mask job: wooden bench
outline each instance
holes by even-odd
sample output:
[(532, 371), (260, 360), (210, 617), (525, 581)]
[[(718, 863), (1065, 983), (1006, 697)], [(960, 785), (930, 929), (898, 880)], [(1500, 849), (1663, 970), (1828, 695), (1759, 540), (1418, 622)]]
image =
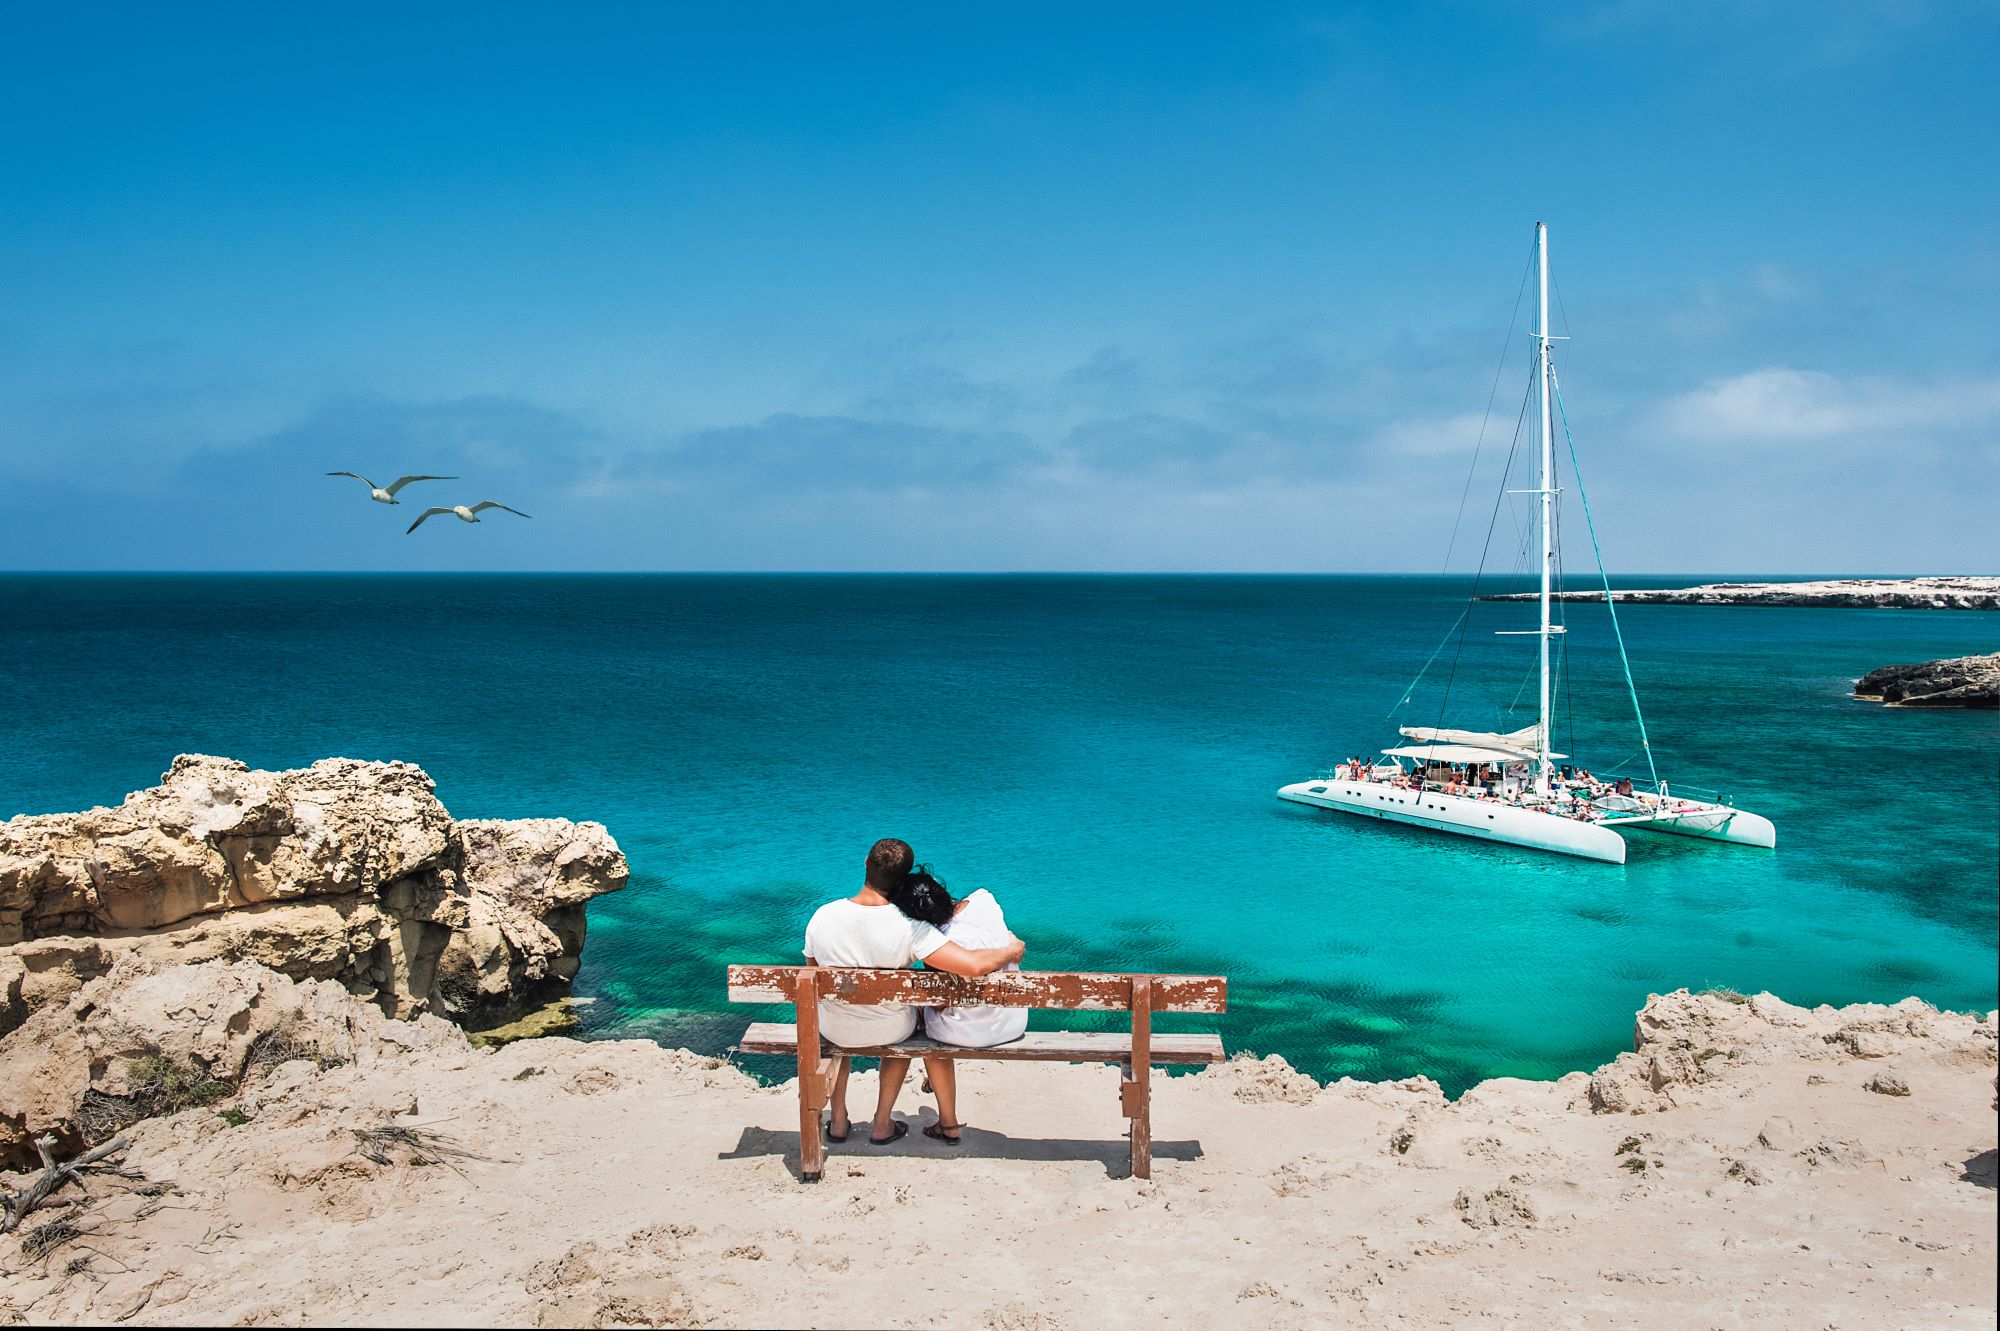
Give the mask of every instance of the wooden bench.
[[(793, 1003), (797, 1023), (751, 1023), (738, 1047), (744, 1053), (796, 1056), (798, 1069), (801, 1174), (808, 1180), (819, 1178), (825, 1161), (819, 1114), (826, 1106), (835, 1057), (943, 1057), (997, 1061), (1042, 1061), (1121, 1064), (1121, 1112), (1130, 1122), (1131, 1175), (1151, 1177), (1150, 1072), (1152, 1064), (1215, 1064), (1225, 1057), (1219, 1035), (1153, 1034), (1152, 1015), (1157, 1012), (1220, 1014), (1227, 1009), (1227, 985), (1224, 977), (1007, 971), (974, 980), (937, 971), (735, 965), (728, 967), (728, 996), (733, 1003)], [(893, 1045), (850, 1049), (827, 1044), (820, 1038), (817, 999), (832, 998), (855, 1004), (901, 1003), (916, 1006), (983, 1004), (1053, 1010), (1130, 1011), (1131, 1032), (1031, 1032), (1005, 1045), (975, 1050), (914, 1038)]]

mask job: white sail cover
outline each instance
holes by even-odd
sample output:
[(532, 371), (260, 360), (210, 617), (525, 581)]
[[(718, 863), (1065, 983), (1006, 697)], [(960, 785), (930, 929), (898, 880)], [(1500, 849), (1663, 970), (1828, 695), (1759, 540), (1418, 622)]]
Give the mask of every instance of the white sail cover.
[(1505, 764), (1523, 761), (1522, 757), (1512, 751), (1452, 743), (1432, 743), (1388, 748), (1381, 751), (1387, 756), (1412, 758), (1432, 763), (1491, 764)]
[[(1414, 740), (1467, 746), (1495, 752), (1518, 760), (1536, 758), (1537, 726), (1530, 726), (1505, 734), (1433, 727), (1407, 726), (1399, 729), (1401, 734)], [(1557, 759), (1566, 755), (1550, 754)]]

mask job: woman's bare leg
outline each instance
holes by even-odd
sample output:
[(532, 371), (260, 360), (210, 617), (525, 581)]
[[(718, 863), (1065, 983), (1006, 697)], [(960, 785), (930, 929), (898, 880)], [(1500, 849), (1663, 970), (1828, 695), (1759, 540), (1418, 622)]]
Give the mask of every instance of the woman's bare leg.
[(851, 1062), (846, 1056), (835, 1059), (836, 1069), (830, 1093), (830, 1114), (829, 1129), (835, 1137), (846, 1136), (851, 1126), (847, 1106), (847, 1093)]
[(880, 1060), (878, 1102), (870, 1136), (878, 1142), (886, 1140), (894, 1129), (893, 1112), (897, 1097), (907, 1075), (910, 1059), (905, 1057)]
[(940, 1130), (954, 1136), (961, 1121), (958, 1115), (956, 1075), (956, 1060), (949, 1058), (925, 1058), (926, 1071), (937, 1100), (938, 1124)]

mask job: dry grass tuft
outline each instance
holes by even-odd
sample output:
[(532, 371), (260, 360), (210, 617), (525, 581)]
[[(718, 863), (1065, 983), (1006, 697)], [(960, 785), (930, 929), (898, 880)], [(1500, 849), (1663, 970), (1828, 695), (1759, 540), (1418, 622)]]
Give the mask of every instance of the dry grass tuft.
[(442, 1165), (461, 1173), (459, 1162), (481, 1161), (487, 1158), (463, 1147), (447, 1135), (423, 1126), (385, 1123), (376, 1127), (351, 1130), (358, 1143), (357, 1150), (366, 1159), (379, 1165), (392, 1166), (400, 1163), (419, 1167)]

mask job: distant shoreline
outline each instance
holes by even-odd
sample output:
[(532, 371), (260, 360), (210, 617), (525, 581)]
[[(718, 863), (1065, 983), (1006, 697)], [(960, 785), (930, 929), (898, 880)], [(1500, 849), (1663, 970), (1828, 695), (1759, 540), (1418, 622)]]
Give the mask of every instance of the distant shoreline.
[[(2000, 577), (1962, 576), (1895, 579), (1843, 579), (1795, 582), (1716, 583), (1677, 589), (1612, 589), (1611, 594), (1619, 603), (1646, 604), (1803, 607), (1814, 608), (2000, 610)], [(1603, 602), (1605, 591), (1557, 592), (1554, 599), (1576, 602)], [(1531, 601), (1539, 598), (1536, 592), (1485, 595), (1477, 599), (1488, 601)]]
[[(836, 580), (847, 579), (918, 580), (929, 579), (1077, 581), (1158, 580), (1215, 581), (1327, 581), (1354, 580), (1473, 583), (1476, 576), (1471, 571), (1401, 570), (997, 570), (975, 569), (914, 570), (852, 569), (547, 569), (525, 568), (398, 569), (60, 568), (0, 568), (0, 581), (123, 579), (361, 579), (440, 580), (577, 579)], [(1759, 582), (1725, 582), (1705, 585), (1720, 587), (1765, 586), (1792, 588), (1822, 582), (1900, 582), (1925, 580), (1901, 578), (1827, 578), (1778, 574)], [(1622, 573), (1619, 578), (1674, 581), (1704, 575), (1641, 571)], [(1484, 597), (1480, 599), (1535, 599), (1533, 592)], [(1603, 599), (1600, 592), (1562, 594), (1565, 599)], [(1998, 579), (1970, 578), (1947, 581), (1994, 582)]]

